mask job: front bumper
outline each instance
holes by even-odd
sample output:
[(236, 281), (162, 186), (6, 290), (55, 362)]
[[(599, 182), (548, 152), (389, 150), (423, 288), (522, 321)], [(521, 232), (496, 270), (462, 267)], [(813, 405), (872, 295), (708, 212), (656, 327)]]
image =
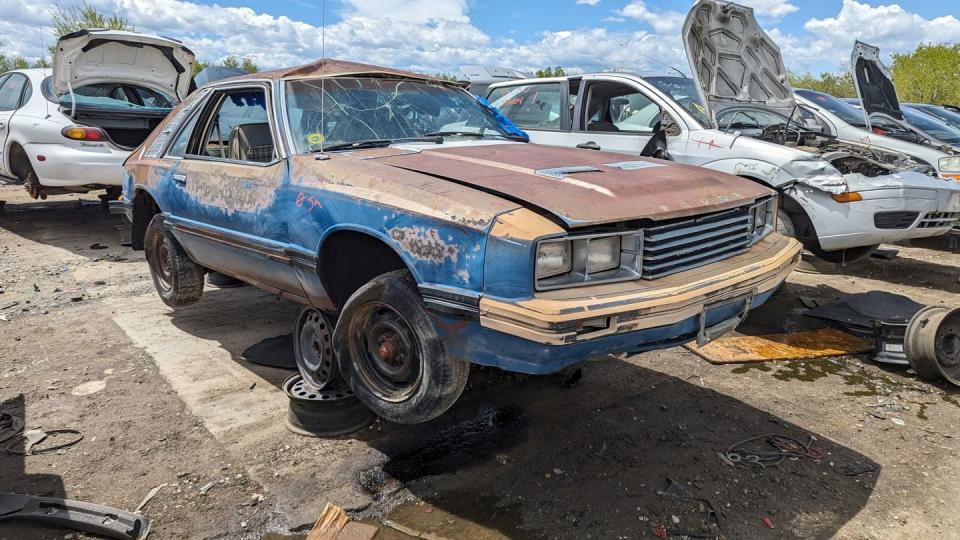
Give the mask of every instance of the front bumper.
[[(130, 152), (126, 150), (117, 149), (106, 143), (101, 143), (97, 148), (86, 148), (70, 144), (27, 144), (24, 148), (28, 155), (41, 185), (48, 187), (120, 186), (123, 178), (123, 164)], [(36, 156), (43, 156), (45, 160), (41, 161)]]
[[(797, 186), (791, 194), (801, 203), (811, 220), (817, 233), (820, 246), (825, 252), (941, 235), (947, 233), (955, 226), (960, 215), (960, 191), (947, 181), (937, 180), (942, 186), (935, 189), (927, 187), (891, 187), (876, 189), (850, 188), (861, 194), (864, 200), (848, 203), (840, 203), (834, 200), (829, 193), (803, 186)], [(898, 212), (916, 214), (915, 220), (898, 228), (877, 228), (875, 215), (891, 212)]]
[(773, 233), (747, 252), (717, 263), (652, 281), (628, 282), (546, 292), (529, 299), (514, 302), (486, 297), (480, 298), (478, 319), (468, 320), (433, 311), (434, 322), (448, 352), (453, 358), (528, 373), (550, 373), (597, 356), (618, 353), (631, 353), (671, 347), (706, 335), (711, 338), (733, 329), (746, 313), (766, 301), (784, 281), (799, 261), (801, 246), (794, 240)]

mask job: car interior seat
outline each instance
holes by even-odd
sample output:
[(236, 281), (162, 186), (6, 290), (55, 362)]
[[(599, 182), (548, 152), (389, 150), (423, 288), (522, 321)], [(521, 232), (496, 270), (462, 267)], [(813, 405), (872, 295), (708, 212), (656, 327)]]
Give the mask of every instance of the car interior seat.
[(239, 124), (232, 129), (228, 140), (228, 157), (232, 160), (254, 162), (271, 162), (274, 157), (274, 146), (269, 124), (265, 123), (255, 123)]

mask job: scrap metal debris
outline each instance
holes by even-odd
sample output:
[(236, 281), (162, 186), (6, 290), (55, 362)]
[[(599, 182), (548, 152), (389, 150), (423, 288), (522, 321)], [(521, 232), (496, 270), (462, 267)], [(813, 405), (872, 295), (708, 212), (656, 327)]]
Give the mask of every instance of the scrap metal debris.
[(728, 336), (717, 339), (701, 347), (689, 342), (685, 347), (710, 363), (719, 365), (762, 362), (780, 360), (794, 360), (844, 356), (869, 352), (873, 350), (872, 344), (854, 336), (833, 328), (825, 328), (820, 330), (753, 336)]
[[(5, 448), (6, 453), (16, 455), (34, 455), (52, 452), (70, 447), (80, 442), (84, 436), (80, 431), (68, 428), (45, 431), (40, 429), (27, 430), (10, 441)], [(75, 435), (75, 437), (66, 442), (40, 448), (36, 448), (39, 444), (48, 439), (50, 435)], [(18, 448), (18, 443), (21, 443), (21, 438), (24, 443), (22, 448)]]
[(0, 443), (1, 443), (19, 434), (24, 429), (24, 423), (21, 417), (5, 411), (0, 411)]
[(155, 497), (163, 487), (168, 485), (165, 483), (154, 487), (147, 494), (141, 501), (134, 511), (136, 513), (140, 513), (147, 503)]
[(115, 508), (74, 500), (9, 493), (0, 493), (0, 521), (19, 519), (42, 521), (52, 525), (64, 527), (103, 537), (124, 540), (144, 540), (149, 533), (150, 523), (147, 518)]
[[(806, 458), (816, 460), (823, 459), (823, 452), (812, 445), (816, 438), (810, 437), (806, 443), (787, 436), (770, 434), (744, 440), (732, 445), (723, 453), (718, 456), (726, 464), (736, 468), (763, 469), (780, 465), (788, 458)], [(761, 443), (762, 448), (757, 448), (757, 443)]]

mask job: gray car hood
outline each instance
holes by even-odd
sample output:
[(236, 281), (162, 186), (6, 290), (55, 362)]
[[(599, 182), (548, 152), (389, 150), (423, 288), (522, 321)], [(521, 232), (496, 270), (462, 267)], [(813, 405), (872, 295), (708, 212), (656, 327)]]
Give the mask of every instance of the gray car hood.
[(879, 48), (856, 40), (851, 57), (851, 68), (854, 82), (868, 128), (870, 124), (870, 115), (879, 113), (889, 116), (897, 120), (904, 120), (890, 70), (881, 61), (879, 55)]
[(752, 8), (731, 3), (714, 0), (699, 0), (688, 13), (682, 32), (687, 57), (702, 99), (714, 121), (720, 112), (726, 108), (753, 104), (774, 110), (789, 118), (796, 104), (779, 48), (758, 24)]

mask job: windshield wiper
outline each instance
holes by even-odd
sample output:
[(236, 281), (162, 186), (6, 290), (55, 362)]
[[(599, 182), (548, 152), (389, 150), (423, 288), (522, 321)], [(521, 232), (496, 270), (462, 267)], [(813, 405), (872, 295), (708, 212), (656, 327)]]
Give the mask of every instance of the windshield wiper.
[[(431, 142), (437, 144), (443, 144), (443, 140), (442, 136), (429, 136), (389, 139), (373, 139), (326, 145), (322, 148), (322, 151), (329, 151), (348, 150), (370, 148), (386, 147), (396, 143), (409, 142)], [(312, 150), (314, 152), (321, 152), (320, 148)]]
[(517, 141), (526, 142), (522, 137), (515, 135), (506, 135), (498, 133), (468, 132), (470, 131), (440, 131), (436, 132), (432, 132), (425, 135), (428, 136), (436, 136), (440, 137), (453, 136), (474, 137), (480, 139), (485, 138), (489, 136), (503, 138)]

